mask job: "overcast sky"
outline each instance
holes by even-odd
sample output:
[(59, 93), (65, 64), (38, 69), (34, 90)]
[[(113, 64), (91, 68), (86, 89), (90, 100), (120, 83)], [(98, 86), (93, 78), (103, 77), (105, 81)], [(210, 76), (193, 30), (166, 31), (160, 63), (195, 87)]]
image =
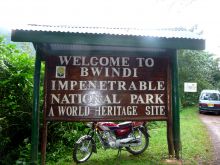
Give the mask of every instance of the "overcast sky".
[(0, 3), (1, 7), (0, 14), (0, 26), (9, 27), (15, 27), (21, 24), (28, 24), (61, 25), (86, 26), (125, 27), (133, 27), (142, 28), (157, 27), (178, 26), (189, 27), (189, 28), (195, 24), (199, 24), (199, 30), (204, 30), (204, 36), (206, 39), (206, 48), (207, 50), (220, 55), (220, 19), (217, 17), (220, 16), (220, 0), (107, 0), (62, 0), (58, 1), (52, 0), (2, 0)]

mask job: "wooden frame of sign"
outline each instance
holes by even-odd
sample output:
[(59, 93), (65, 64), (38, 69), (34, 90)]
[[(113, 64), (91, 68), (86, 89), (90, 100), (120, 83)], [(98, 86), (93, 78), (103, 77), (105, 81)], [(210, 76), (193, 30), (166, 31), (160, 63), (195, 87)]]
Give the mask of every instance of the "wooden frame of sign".
[(125, 52), (120, 54), (112, 52), (111, 55), (100, 54), (91, 56), (79, 55), (70, 56), (64, 55), (49, 55), (45, 56), (46, 66), (45, 93), (45, 117), (47, 121), (115, 121), (142, 120), (146, 121), (155, 120), (169, 120), (171, 113), (171, 87), (170, 64), (170, 56), (156, 53), (148, 53), (137, 55), (134, 53), (129, 53), (127, 56)]

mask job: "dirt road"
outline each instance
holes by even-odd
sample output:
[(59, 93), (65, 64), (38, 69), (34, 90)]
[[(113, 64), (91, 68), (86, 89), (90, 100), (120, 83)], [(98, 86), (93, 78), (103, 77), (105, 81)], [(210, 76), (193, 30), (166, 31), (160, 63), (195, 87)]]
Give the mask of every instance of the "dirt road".
[(203, 122), (204, 122), (207, 127), (209, 131), (210, 136), (214, 147), (215, 155), (213, 162), (214, 165), (220, 165), (220, 115), (206, 114), (200, 114), (200, 117)]

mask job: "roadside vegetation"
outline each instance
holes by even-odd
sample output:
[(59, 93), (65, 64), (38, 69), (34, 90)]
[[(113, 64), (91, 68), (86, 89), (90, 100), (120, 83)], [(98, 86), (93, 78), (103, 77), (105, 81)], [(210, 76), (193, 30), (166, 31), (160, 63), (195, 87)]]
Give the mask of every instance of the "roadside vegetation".
[[(108, 150), (98, 149), (97, 154), (93, 153), (92, 157), (86, 162), (82, 164), (87, 165), (122, 165), (135, 165), (158, 164), (167, 164), (168, 154), (168, 149), (166, 135), (166, 126), (165, 122), (154, 122), (149, 124), (149, 132), (151, 137), (148, 149), (142, 154), (137, 156), (134, 156), (125, 151), (122, 151), (121, 157), (117, 157), (117, 150)], [(211, 145), (211, 142), (206, 129), (203, 124), (200, 120), (198, 116), (198, 111), (196, 107), (182, 109), (180, 113), (181, 127), (181, 140), (182, 144), (181, 155), (181, 162), (184, 164), (191, 164), (189, 165), (198, 164), (211, 164), (213, 149)], [(70, 147), (60, 158), (55, 161), (47, 160), (46, 164), (51, 165), (70, 165), (74, 164), (72, 157), (72, 150)]]
[[(30, 160), (31, 112), (33, 107), (32, 99), (34, 63), (34, 57), (23, 51), (18, 49), (14, 44), (6, 44), (3, 37), (0, 37), (0, 164), (28, 164)], [(212, 55), (206, 52), (199, 51), (182, 50), (178, 52), (179, 56), (180, 89), (181, 103), (182, 108), (181, 115), (181, 122), (182, 158), (184, 162), (193, 164), (197, 162), (208, 162), (211, 156), (211, 151), (209, 139), (203, 126), (197, 116), (196, 108), (184, 108), (188, 106), (197, 105), (199, 92), (204, 88), (215, 89), (220, 88), (220, 77), (218, 65), (219, 59), (214, 59)], [(162, 163), (168, 158), (166, 136), (166, 130), (165, 123), (161, 122), (152, 122), (150, 125), (150, 132), (151, 136), (149, 148), (145, 153), (137, 157), (132, 156), (125, 152), (122, 153), (121, 157), (116, 160), (117, 151), (111, 150), (104, 152), (100, 149), (97, 154), (93, 155), (87, 164), (93, 164), (104, 163), (115, 164), (119, 161), (119, 164), (128, 164), (132, 162), (136, 164), (147, 163)], [(85, 127), (82, 123), (50, 122), (48, 125), (47, 164), (72, 164), (72, 148), (74, 141), (84, 134)], [(198, 93), (183, 93), (183, 82), (198, 82)], [(43, 90), (43, 76), (44, 68), (42, 72), (41, 90)], [(43, 97), (41, 92), (41, 111), (42, 109)]]

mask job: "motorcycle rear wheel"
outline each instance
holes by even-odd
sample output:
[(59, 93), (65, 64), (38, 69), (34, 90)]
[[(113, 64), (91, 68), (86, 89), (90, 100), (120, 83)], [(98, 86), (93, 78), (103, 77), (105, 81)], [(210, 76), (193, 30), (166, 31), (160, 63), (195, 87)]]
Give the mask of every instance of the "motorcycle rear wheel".
[(93, 150), (93, 142), (91, 138), (87, 137), (88, 138), (84, 138), (79, 142), (74, 144), (73, 153), (73, 160), (77, 163), (82, 163), (88, 160), (92, 154)]
[(137, 146), (134, 146), (126, 147), (126, 150), (130, 153), (134, 155), (137, 155), (143, 153), (147, 148), (149, 144), (149, 137), (144, 130), (140, 129), (136, 129), (135, 131), (134, 129), (134, 136), (137, 138), (141, 138), (141, 144)]

